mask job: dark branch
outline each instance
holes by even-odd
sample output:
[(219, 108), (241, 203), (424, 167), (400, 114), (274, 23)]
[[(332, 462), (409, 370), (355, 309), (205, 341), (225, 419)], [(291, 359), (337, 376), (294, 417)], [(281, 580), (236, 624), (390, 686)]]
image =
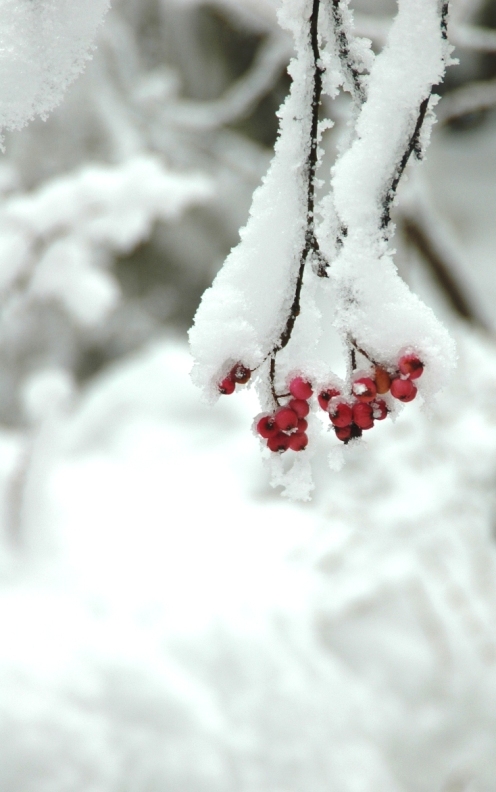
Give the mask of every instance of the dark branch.
[(366, 97), (364, 87), (362, 83), (361, 75), (357, 69), (351, 58), (349, 42), (344, 27), (340, 4), (340, 0), (333, 0), (332, 5), (332, 13), (339, 57), (344, 70), (348, 77), (351, 83), (355, 97), (361, 102), (365, 101)]
[(488, 326), (475, 306), (467, 296), (465, 287), (457, 278), (452, 268), (429, 233), (425, 225), (412, 217), (402, 219), (402, 229), (407, 241), (416, 248), (430, 269), (432, 274), (446, 297), (453, 310), (462, 318), (488, 331)]
[[(434, 85), (430, 91), (428, 96), (423, 99), (420, 105), (414, 130), (409, 140), (400, 162), (397, 167), (383, 201), (383, 212), (381, 218), (381, 229), (386, 230), (391, 220), (390, 212), (396, 193), (398, 185), (411, 155), (413, 152), (420, 160), (422, 156), (422, 151), (420, 141), (420, 134)], [(449, 7), (449, 0), (443, 0), (441, 8), (441, 16), (440, 20), (441, 34), (443, 40), (447, 40), (447, 22)]]
[(321, 64), (318, 40), (318, 21), (320, 0), (313, 0), (313, 6), (310, 21), (310, 37), (314, 63), (313, 86), (311, 109), (310, 149), (308, 158), (307, 175), (307, 221), (304, 246), (300, 258), (300, 262), (293, 300), (286, 324), (274, 352), (281, 351), (289, 342), (296, 319), (300, 312), (300, 299), (305, 267), (309, 254), (314, 253), (319, 263), (319, 274), (328, 275), (325, 271), (326, 261), (320, 250), (315, 234), (314, 208), (315, 204), (315, 178), (318, 156), (318, 119), (322, 90), (322, 82), (323, 68)]
[(412, 152), (420, 152), (420, 133), (425, 117), (430, 97), (430, 94), (421, 102), (414, 130), (409, 140), (405, 151), (397, 167), (383, 202), (383, 212), (381, 218), (381, 229), (386, 229), (390, 222), (391, 218), (390, 214), (391, 208), (397, 189), (399, 183)]

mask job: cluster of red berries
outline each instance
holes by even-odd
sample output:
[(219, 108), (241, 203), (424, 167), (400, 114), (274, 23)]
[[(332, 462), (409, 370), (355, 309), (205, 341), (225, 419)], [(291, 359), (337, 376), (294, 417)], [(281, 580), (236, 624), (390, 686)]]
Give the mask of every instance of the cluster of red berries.
[(218, 389), (221, 394), (225, 395), (229, 395), (234, 392), (236, 384), (246, 384), (251, 376), (251, 370), (238, 361), (232, 368), (228, 375), (220, 382), (218, 384)]
[(319, 394), (318, 399), (320, 405), (329, 415), (338, 439), (346, 443), (350, 440), (361, 436), (363, 431), (373, 427), (375, 421), (385, 419), (389, 411), (386, 402), (377, 396), (386, 395), (389, 391), (393, 397), (405, 403), (414, 400), (418, 390), (412, 381), (421, 376), (424, 366), (418, 356), (412, 353), (402, 356), (398, 362), (396, 373), (392, 377), (385, 368), (375, 366), (373, 377), (359, 377), (352, 382), (352, 399), (345, 400), (337, 389), (331, 388), (325, 390)]
[[(424, 364), (415, 353), (404, 354), (399, 360), (393, 376), (384, 368), (375, 366), (372, 376), (360, 376), (353, 380), (351, 388), (351, 398), (345, 398), (338, 388), (331, 386), (318, 393), (318, 401), (321, 408), (328, 413), (338, 439), (346, 443), (350, 440), (361, 436), (363, 431), (373, 427), (375, 421), (385, 419), (389, 411), (386, 401), (379, 397), (390, 393), (392, 397), (406, 403), (413, 400), (418, 392), (413, 381), (422, 375)], [(299, 375), (290, 381), (289, 392), (290, 400), (273, 413), (264, 415), (257, 420), (256, 432), (267, 441), (267, 447), (274, 452), (283, 452), (289, 449), (296, 451), (303, 451), (308, 443), (306, 418), (310, 410), (308, 402), (313, 394), (312, 385)], [(229, 394), (234, 392), (236, 384), (245, 384), (250, 378), (252, 371), (238, 361), (218, 386), (220, 393)]]
[(283, 452), (289, 449), (296, 451), (301, 451), (305, 449), (308, 443), (308, 438), (306, 431), (308, 424), (305, 419), (310, 410), (308, 402), (313, 393), (311, 385), (300, 377), (296, 377), (290, 381), (289, 392), (292, 397), (287, 405), (280, 407), (275, 413), (262, 416), (257, 422), (256, 429), (259, 435), (267, 441), (268, 448), (274, 452)]

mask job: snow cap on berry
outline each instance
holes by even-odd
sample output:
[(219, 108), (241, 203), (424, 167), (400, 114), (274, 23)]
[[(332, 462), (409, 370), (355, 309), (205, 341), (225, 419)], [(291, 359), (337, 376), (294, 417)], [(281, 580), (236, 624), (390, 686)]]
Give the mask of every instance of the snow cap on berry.
[(357, 400), (364, 402), (369, 402), (373, 400), (377, 393), (377, 389), (373, 380), (369, 377), (360, 377), (353, 382), (352, 387), (352, 391)]
[(230, 372), (229, 377), (236, 383), (243, 384), (247, 383), (250, 378), (251, 374), (251, 370), (242, 363), (238, 361), (233, 367)]

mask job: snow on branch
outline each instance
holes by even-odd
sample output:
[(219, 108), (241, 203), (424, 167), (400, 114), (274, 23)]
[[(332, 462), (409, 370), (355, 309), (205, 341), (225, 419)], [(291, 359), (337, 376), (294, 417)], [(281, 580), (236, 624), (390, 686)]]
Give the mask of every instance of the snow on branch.
[[(355, 37), (348, 1), (286, 0), (279, 14), (280, 23), (294, 35), (296, 56), (290, 64), (291, 92), (280, 111), (280, 131), (272, 163), (263, 184), (255, 193), (248, 224), (200, 306), (189, 337), (196, 362), (192, 376), (210, 398), (231, 392), (252, 378), (256, 383), (264, 412), (255, 425), (274, 458), (289, 449), (300, 453), (292, 469), (275, 465), (275, 480), (288, 486), (297, 497), (307, 497), (312, 484), (306, 463), (312, 452), (302, 454), (318, 423), (309, 413), (312, 394), (317, 388), (319, 405), (328, 413), (338, 439), (347, 444), (420, 392), (424, 400), (440, 389), (455, 361), (454, 345), (447, 331), (398, 276), (389, 242), (394, 230), (390, 219), (398, 185), (412, 156), (420, 161), (428, 143), (437, 99), (432, 89), (441, 82), (452, 51), (447, 41), (448, 3), (435, 0), (401, 0), (383, 51), (375, 58), (368, 42)], [(335, 98), (340, 86), (354, 98), (354, 128), (332, 171), (330, 194), (317, 201), (315, 189), (320, 160), (320, 129), (333, 123), (318, 117), (323, 93)], [(346, 381), (339, 380), (319, 354), (319, 341), (331, 319), (321, 315), (315, 300), (320, 290), (334, 306), (334, 326), (340, 335), (348, 365)]]

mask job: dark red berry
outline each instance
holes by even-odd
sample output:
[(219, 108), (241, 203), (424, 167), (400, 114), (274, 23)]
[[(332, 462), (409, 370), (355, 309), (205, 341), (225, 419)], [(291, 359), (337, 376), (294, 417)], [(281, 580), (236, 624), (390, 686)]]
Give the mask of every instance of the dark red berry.
[(293, 410), (297, 414), (298, 418), (304, 418), (309, 414), (310, 408), (306, 400), (298, 399), (292, 399), (287, 406)]
[(388, 411), (387, 405), (383, 399), (379, 399), (371, 403), (373, 414), (373, 418), (376, 420), (383, 420), (387, 417)]
[(377, 366), (374, 372), (374, 379), (376, 385), (377, 393), (382, 395), (388, 392), (390, 388), (391, 382), (391, 378), (389, 374), (386, 370), (381, 367)]
[(339, 391), (333, 388), (329, 388), (319, 393), (318, 397), (318, 401), (320, 406), (323, 410), (328, 411), (329, 403), (331, 400), (333, 398), (340, 395)]
[(341, 402), (331, 408), (330, 419), (334, 426), (341, 427), (349, 426), (352, 422), (352, 408), (347, 403)]
[(351, 425), (340, 427), (336, 426), (334, 427), (336, 436), (338, 439), (344, 442), (348, 441), (351, 437)]
[(298, 433), (302, 433), (306, 431), (308, 427), (308, 422), (303, 418), (298, 420), (297, 431)]
[(267, 445), (270, 450), (274, 452), (282, 452), (286, 451), (289, 447), (290, 437), (282, 432), (279, 432), (273, 436), (269, 437), (267, 441)]
[(311, 385), (305, 380), (301, 377), (297, 377), (292, 379), (290, 383), (289, 388), (291, 395), (297, 399), (308, 400), (312, 396), (313, 392)]
[(275, 435), (279, 432), (279, 428), (277, 426), (273, 415), (268, 415), (263, 417), (258, 421), (257, 426), (257, 431), (260, 436), (267, 439)]
[(235, 389), (235, 384), (233, 380), (228, 376), (221, 381), (218, 385), (218, 389), (220, 393), (224, 395), (228, 395), (233, 393)]
[(403, 375), (408, 375), (411, 379), (415, 379), (421, 376), (423, 372), (424, 366), (423, 362), (414, 354), (408, 354), (401, 357), (398, 363), (398, 368)]
[(289, 438), (289, 448), (294, 451), (301, 451), (305, 449), (308, 443), (308, 439), (307, 435), (303, 432), (299, 432), (292, 434)]
[(229, 377), (236, 383), (242, 384), (246, 384), (250, 378), (251, 374), (251, 370), (246, 367), (242, 363), (238, 362), (231, 370)]
[(354, 381), (352, 387), (352, 391), (357, 400), (361, 402), (369, 402), (373, 400), (378, 392), (375, 384), (371, 378), (367, 377), (362, 377)]
[(353, 421), (360, 429), (365, 430), (372, 428), (374, 424), (372, 408), (370, 404), (362, 402), (358, 402), (353, 405), (352, 411), (353, 417)]
[(391, 394), (397, 399), (403, 402), (408, 402), (414, 399), (417, 393), (417, 389), (410, 379), (402, 379), (398, 377), (393, 379), (391, 385)]
[(283, 431), (289, 431), (296, 428), (298, 423), (298, 416), (291, 408), (287, 407), (282, 407), (275, 413), (275, 421), (279, 429)]

